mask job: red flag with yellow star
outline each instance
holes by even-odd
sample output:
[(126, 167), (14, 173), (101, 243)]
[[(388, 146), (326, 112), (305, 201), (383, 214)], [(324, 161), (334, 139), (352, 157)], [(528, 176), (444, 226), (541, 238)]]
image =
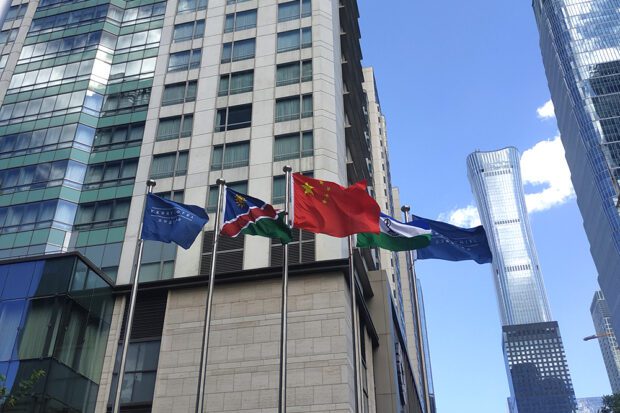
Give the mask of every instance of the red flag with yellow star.
[(294, 227), (306, 230), (315, 233), (320, 233), (342, 238), (357, 233), (380, 233), (379, 221), (380, 207), (372, 197), (367, 193), (365, 180), (346, 188), (335, 183), (311, 178), (295, 173), (293, 177), (294, 196), (293, 201)]

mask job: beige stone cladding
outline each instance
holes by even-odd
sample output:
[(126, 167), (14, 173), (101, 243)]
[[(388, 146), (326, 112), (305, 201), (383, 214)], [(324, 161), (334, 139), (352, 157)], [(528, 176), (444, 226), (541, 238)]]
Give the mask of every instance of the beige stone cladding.
[[(206, 404), (208, 412), (276, 412), (278, 398), (281, 284), (280, 278), (236, 283), (215, 285), (212, 327), (209, 345), (208, 372), (206, 387)], [(289, 413), (302, 412), (352, 412), (354, 403), (351, 340), (350, 303), (347, 284), (341, 272), (291, 277), (289, 288), (288, 381), (287, 409)], [(206, 296), (206, 287), (170, 291), (162, 336), (161, 350), (152, 412), (194, 412), (200, 358)]]

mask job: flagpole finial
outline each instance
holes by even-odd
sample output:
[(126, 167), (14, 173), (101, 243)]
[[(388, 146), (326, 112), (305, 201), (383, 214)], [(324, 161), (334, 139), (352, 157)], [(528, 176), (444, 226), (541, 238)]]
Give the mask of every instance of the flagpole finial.
[(404, 205), (401, 207), (401, 211), (407, 213), (409, 212), (411, 208), (410, 207), (409, 205)]
[(220, 178), (218, 178), (216, 182), (217, 185), (225, 185), (226, 183), (226, 181), (224, 179)]
[(156, 181), (153, 179), (148, 179), (146, 182), (147, 187), (155, 187), (156, 185)]
[(292, 167), (289, 165), (285, 165), (283, 168), (283, 172), (287, 173), (292, 171)]

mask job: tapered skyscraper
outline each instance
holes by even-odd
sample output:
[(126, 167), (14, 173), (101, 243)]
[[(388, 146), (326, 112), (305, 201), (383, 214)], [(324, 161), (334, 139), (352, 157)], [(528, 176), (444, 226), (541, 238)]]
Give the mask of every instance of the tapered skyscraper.
[(557, 322), (552, 321), (526, 208), (520, 170), (520, 157), (517, 149), (511, 147), (496, 151), (471, 153), (467, 159), (468, 175), (477, 203), (482, 223), (485, 228), (493, 257), (492, 267), (502, 322), (504, 354), (509, 378), (511, 393), (509, 404), (512, 413), (567, 413), (575, 411), (575, 399)]
[(540, 47), (564, 147), (585, 229), (590, 245), (590, 250), (598, 271), (598, 281), (609, 306), (616, 335), (620, 332), (620, 219), (619, 211), (620, 175), (620, 13), (617, 1), (603, 0), (534, 0), (533, 5), (540, 34)]

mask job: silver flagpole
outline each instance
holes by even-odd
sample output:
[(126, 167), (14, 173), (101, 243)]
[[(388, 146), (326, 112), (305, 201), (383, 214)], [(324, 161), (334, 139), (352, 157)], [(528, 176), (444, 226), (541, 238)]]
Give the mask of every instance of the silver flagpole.
[[(430, 413), (430, 401), (428, 381), (422, 331), (422, 324), (419, 300), (419, 296), (417, 282), (417, 278), (414, 271), (414, 251), (408, 251), (410, 268), (409, 267), (410, 282), (413, 292), (414, 315), (416, 323), (417, 337), (416, 341), (420, 354), (420, 364), (422, 372), (422, 384), (424, 396), (425, 407), (424, 412)], [(410, 206), (404, 204), (401, 209), (405, 216), (405, 220), (407, 223), (410, 219)]]
[(219, 187), (217, 206), (215, 221), (213, 242), (212, 249), (212, 258), (208, 288), (208, 294), (205, 315), (205, 321), (203, 335), (202, 352), (201, 357), (200, 370), (198, 382), (197, 394), (196, 413), (204, 413), (206, 372), (207, 366), (208, 347), (211, 315), (216, 264), (216, 260), (217, 248), (221, 223), (220, 216), (222, 208), (225, 180), (219, 178), (216, 182)]
[(356, 404), (355, 412), (361, 413), (362, 409), (362, 404), (360, 376), (359, 369), (361, 364), (360, 355), (360, 344), (359, 346), (360, 333), (357, 306), (356, 287), (354, 266), (353, 253), (353, 237), (351, 234), (348, 238), (349, 256), (349, 279), (351, 299), (351, 311), (352, 333), (352, 342), (354, 355), (353, 359), (354, 385)]
[[(286, 398), (287, 368), (286, 364), (287, 360), (287, 325), (288, 317), (287, 313), (288, 293), (288, 271), (289, 261), (288, 250), (288, 243), (283, 245), (283, 273), (282, 286), (281, 319), (280, 366), (279, 391), (279, 400), (278, 409), (279, 413), (286, 413)], [(290, 227), (291, 221), (289, 215), (290, 208), (291, 174), (292, 168), (288, 164), (282, 168), (285, 173), (285, 223)]]
[[(120, 408), (120, 403), (122, 387), (124, 376), (129, 343), (131, 334), (139, 281), (140, 266), (143, 252), (143, 241), (141, 237), (142, 228), (144, 217), (144, 210), (143, 208), (142, 219), (139, 230), (138, 245), (138, 251), (137, 258), (135, 262), (135, 274), (132, 286), (130, 298), (128, 318), (123, 339), (123, 345), (120, 368), (114, 402), (113, 409), (113, 413), (118, 413)], [(156, 180), (150, 179), (146, 181), (147, 189), (147, 193), (151, 194), (156, 184)]]

